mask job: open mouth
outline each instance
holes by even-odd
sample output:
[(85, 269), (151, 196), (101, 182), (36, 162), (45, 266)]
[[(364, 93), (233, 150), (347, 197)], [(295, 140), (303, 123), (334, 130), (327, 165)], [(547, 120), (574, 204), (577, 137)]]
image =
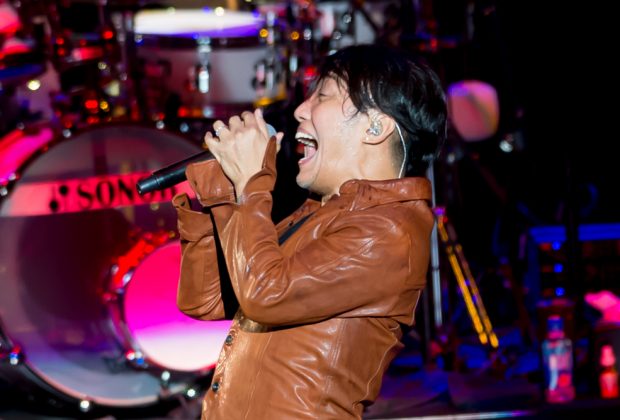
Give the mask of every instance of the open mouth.
[[(295, 138), (299, 144), (298, 151), (302, 154), (303, 153), (303, 158), (299, 161), (306, 161), (311, 159), (317, 151), (318, 145), (317, 141), (311, 136), (305, 133), (297, 132)], [(301, 149), (299, 148), (303, 148), (303, 151)]]

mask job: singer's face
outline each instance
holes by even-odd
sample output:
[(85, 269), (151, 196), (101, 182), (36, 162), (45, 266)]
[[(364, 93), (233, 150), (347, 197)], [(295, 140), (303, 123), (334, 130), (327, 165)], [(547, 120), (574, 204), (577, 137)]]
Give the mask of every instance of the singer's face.
[(331, 77), (320, 82), (314, 92), (295, 111), (295, 117), (300, 124), (295, 137), (304, 147), (304, 157), (299, 160), (299, 172), (296, 179), (299, 186), (306, 188), (326, 198), (338, 192), (341, 185), (348, 180), (361, 177), (363, 164), (360, 149), (368, 124), (367, 116), (358, 112), (352, 103), (344, 86)]

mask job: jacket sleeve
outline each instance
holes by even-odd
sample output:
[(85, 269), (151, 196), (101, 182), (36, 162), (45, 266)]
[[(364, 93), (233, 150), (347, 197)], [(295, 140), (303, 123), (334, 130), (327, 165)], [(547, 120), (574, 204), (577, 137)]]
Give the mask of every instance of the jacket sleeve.
[[(421, 292), (425, 285), (430, 251), (429, 241), (432, 223), (427, 217), (403, 209), (383, 214), (378, 211), (344, 215), (326, 231), (290, 256), (283, 255), (275, 237), (268, 229), (268, 220), (255, 209), (256, 201), (266, 201), (266, 197), (250, 197), (245, 208), (235, 212), (222, 239), (234, 289), (244, 314), (257, 322), (269, 325), (289, 325), (321, 321), (332, 316), (349, 317), (392, 317), (405, 324), (412, 324), (416, 305)], [(405, 215), (413, 218), (418, 220), (406, 220)]]
[(187, 194), (179, 194), (173, 198), (173, 205), (177, 212), (182, 255), (177, 297), (177, 305), (182, 312), (194, 318), (208, 320), (225, 318), (226, 314), (220, 278), (220, 267), (218, 262), (213, 220), (218, 220), (223, 224), (230, 216), (230, 204), (234, 199), (233, 184), (224, 176), (216, 160), (189, 165), (186, 172), (189, 182), (205, 212), (191, 210), (191, 202)]
[(233, 206), (232, 216), (220, 232), (220, 236), (233, 288), (244, 314), (253, 320), (268, 325), (290, 325), (300, 323), (316, 322), (334, 316), (391, 316), (404, 323), (411, 324), (415, 307), (421, 291), (425, 284), (430, 251), (430, 235), (433, 223), (432, 213), (425, 201), (421, 200), (409, 206), (402, 205), (359, 211), (343, 212), (335, 223), (292, 255), (284, 255), (278, 241), (276, 230), (270, 218), (272, 202), (268, 184), (260, 181), (266, 179), (269, 168), (265, 167), (263, 171), (249, 181), (238, 205)]

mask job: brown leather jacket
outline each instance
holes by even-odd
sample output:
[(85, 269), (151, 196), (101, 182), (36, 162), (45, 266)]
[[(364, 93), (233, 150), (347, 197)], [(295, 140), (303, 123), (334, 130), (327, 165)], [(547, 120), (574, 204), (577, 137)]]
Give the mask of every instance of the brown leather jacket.
[[(191, 165), (187, 171), (188, 179), (200, 202), (209, 212), (191, 211), (188, 195), (177, 195), (173, 201), (178, 212), (182, 249), (181, 272), (177, 304), (186, 315), (207, 320), (224, 318), (228, 311), (222, 297), (226, 287), (231, 285), (239, 307), (215, 369), (211, 388), (205, 394), (202, 419), (236, 420), (333, 419), (361, 418), (364, 407), (376, 400), (385, 370), (401, 348), (401, 324), (411, 325), (420, 293), (425, 285), (430, 249), (429, 240), (434, 220), (429, 204), (432, 188), (427, 180), (419, 177), (375, 182), (352, 180), (342, 185), (341, 190), (321, 207), (318, 202), (309, 200), (296, 212), (275, 226), (271, 219), (272, 197), (270, 193), (275, 183), (275, 142), (270, 142), (261, 171), (248, 182), (240, 203), (236, 204), (232, 186), (214, 160)], [(230, 280), (221, 281), (213, 228), (217, 231)], [(281, 246), (278, 238), (299, 220), (312, 214)]]

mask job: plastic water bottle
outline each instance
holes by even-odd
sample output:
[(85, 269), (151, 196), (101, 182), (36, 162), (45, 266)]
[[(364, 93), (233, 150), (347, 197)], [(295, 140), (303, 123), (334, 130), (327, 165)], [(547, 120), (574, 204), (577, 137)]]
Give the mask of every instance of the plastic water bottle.
[(542, 349), (545, 378), (545, 398), (548, 403), (561, 403), (570, 401), (575, 398), (575, 390), (573, 382), (573, 362), (572, 343), (570, 339), (565, 336), (563, 319), (559, 316), (553, 315), (547, 319), (547, 334), (542, 344)]
[(612, 345), (602, 345), (599, 363), (601, 368), (599, 378), (600, 394), (602, 398), (616, 398), (619, 396), (618, 381), (618, 373), (615, 365), (616, 361)]

